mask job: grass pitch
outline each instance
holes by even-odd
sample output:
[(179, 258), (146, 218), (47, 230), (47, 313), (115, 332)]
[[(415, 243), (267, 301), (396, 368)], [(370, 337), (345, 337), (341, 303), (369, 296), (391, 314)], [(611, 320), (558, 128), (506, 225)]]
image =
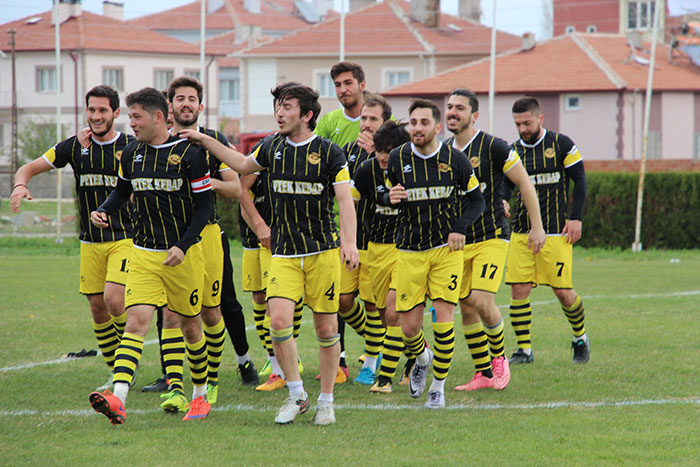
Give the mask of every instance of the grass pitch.
[[(129, 393), (126, 425), (113, 427), (104, 416), (91, 411), (87, 395), (109, 376), (101, 357), (63, 360), (63, 353), (96, 348), (87, 301), (78, 294), (78, 244), (74, 239), (55, 246), (51, 240), (25, 240), (0, 238), (0, 458), (3, 465), (101, 465), (286, 464), (409, 465), (422, 464), (557, 465), (586, 464), (697, 465), (700, 454), (698, 443), (700, 412), (698, 342), (700, 252), (621, 252), (575, 249), (574, 285), (583, 297), (592, 351), (590, 363), (582, 366), (571, 364), (570, 328), (551, 290), (543, 287), (533, 290), (533, 343), (536, 360), (532, 365), (512, 367), (512, 382), (503, 392), (454, 393), (451, 388), (470, 379), (474, 370), (461, 332), (460, 315), (456, 314), (456, 352), (447, 385), (447, 409), (435, 411), (424, 410), (425, 395), (416, 401), (398, 384), (391, 395), (368, 394), (367, 387), (346, 383), (335, 388), (337, 424), (326, 428), (313, 426), (310, 414), (301, 416), (290, 426), (275, 426), (272, 418), (288, 392), (260, 393), (240, 385), (232, 344), (226, 343), (218, 403), (207, 420), (183, 423), (181, 417), (160, 412), (158, 395), (140, 393), (140, 388), (160, 375), (156, 344), (146, 344), (135, 390)], [(299, 341), (305, 387), (314, 402), (319, 390), (315, 377), (318, 369), (317, 346), (308, 308)], [(264, 363), (264, 353), (253, 327), (249, 294), (238, 292), (246, 313), (251, 354), (258, 368)], [(358, 373), (361, 340), (348, 327), (347, 346), (352, 378)], [(508, 288), (504, 286), (496, 299), (506, 322), (506, 349), (510, 355), (516, 342), (507, 318)], [(234, 267), (240, 272), (240, 244), (233, 248)], [(432, 341), (432, 331), (426, 318), (426, 337)], [(152, 330), (146, 342), (157, 339)]]

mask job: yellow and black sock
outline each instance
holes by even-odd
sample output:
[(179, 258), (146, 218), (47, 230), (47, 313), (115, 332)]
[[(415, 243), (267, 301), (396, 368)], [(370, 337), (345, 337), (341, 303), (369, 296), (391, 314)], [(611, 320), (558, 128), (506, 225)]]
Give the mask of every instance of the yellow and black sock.
[(264, 346), (269, 356), (274, 356), (274, 350), (272, 345), (272, 341), (270, 331), (271, 321), (270, 317), (266, 315), (264, 318), (263, 325), (266, 330)]
[(394, 377), (399, 361), (401, 354), (404, 350), (405, 346), (400, 326), (387, 326), (383, 346), (383, 352), (380, 367), (378, 374), (392, 379)]
[(358, 335), (363, 336), (365, 335), (366, 319), (366, 315), (363, 307), (362, 307), (357, 299), (355, 299), (351, 308), (348, 312), (339, 314), (344, 319), (347, 324), (351, 325)]
[(141, 357), (143, 348), (144, 338), (133, 333), (125, 332), (115, 354), (113, 380), (114, 383), (123, 383), (130, 385), (133, 380), (135, 372)]
[(382, 323), (380, 315), (378, 310), (366, 310), (365, 341), (365, 354), (370, 357), (377, 358), (382, 350), (382, 346), (385, 339), (386, 330)]
[(265, 346), (265, 334), (269, 335), (269, 327), (265, 329), (264, 323), (266, 312), (266, 303), (259, 304), (253, 301), (253, 316), (257, 334), (264, 348)]
[(504, 355), (504, 324), (501, 318), (496, 325), (492, 327), (485, 325), (484, 328), (485, 332), (488, 337), (490, 351), (492, 358), (496, 358)]
[(433, 364), (433, 374), (435, 379), (440, 380), (444, 380), (448, 374), (454, 352), (455, 343), (454, 334), (454, 322), (436, 322), (432, 324), (434, 336), (434, 346), (433, 351), (434, 355)]
[(489, 353), (487, 336), (481, 321), (475, 323), (463, 326), (463, 331), (468, 347), (470, 353), (473, 360), (476, 372), (482, 372), (487, 377), (492, 377), (491, 364), (491, 359)]
[(529, 298), (521, 299), (510, 299), (510, 319), (517, 341), (517, 347), (521, 349), (532, 349), (531, 338), (532, 309)]
[(122, 337), (126, 326), (127, 316), (126, 312), (118, 316), (112, 316), (112, 321), (120, 341)]
[(421, 328), (419, 332), (415, 337), (409, 338), (402, 334), (404, 343), (407, 349), (412, 355), (417, 357), (422, 355), (426, 348), (423, 330)]
[(222, 358), (225, 340), (225, 329), (224, 320), (220, 319), (218, 323), (210, 327), (203, 324), (203, 331), (206, 338), (207, 347), (208, 381), (214, 383), (218, 383), (219, 378), (218, 373), (219, 368)]
[(584, 318), (585, 320), (584, 309), (581, 297), (577, 294), (573, 303), (568, 307), (561, 307), (571, 326), (574, 337), (577, 338), (582, 337), (585, 333)]
[(303, 300), (303, 296), (295, 305), (294, 315), (293, 320), (293, 336), (295, 340), (299, 335), (302, 322), (304, 305)]
[(199, 342), (193, 343), (185, 342), (186, 346), (190, 373), (192, 380), (194, 386), (204, 386), (207, 382), (207, 343), (204, 334)]
[(104, 323), (97, 323), (93, 321), (93, 329), (97, 340), (98, 346), (103, 356), (105, 362), (111, 370), (114, 368), (115, 352), (119, 345), (120, 339), (115, 328), (112, 319)]
[(171, 389), (178, 389), (184, 392), (183, 385), (183, 369), (185, 354), (185, 344), (183, 335), (180, 328), (163, 328), (161, 334), (161, 352), (165, 368), (167, 379)]

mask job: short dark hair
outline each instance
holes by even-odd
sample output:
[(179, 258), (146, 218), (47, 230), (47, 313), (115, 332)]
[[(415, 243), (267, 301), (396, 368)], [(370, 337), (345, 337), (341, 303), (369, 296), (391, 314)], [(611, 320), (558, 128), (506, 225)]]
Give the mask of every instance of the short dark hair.
[(109, 86), (105, 85), (98, 85), (89, 90), (85, 97), (86, 109), (88, 106), (90, 97), (104, 97), (109, 99), (109, 103), (112, 111), (116, 111), (120, 107), (119, 100), (119, 96), (117, 91), (113, 88)]
[(189, 87), (194, 88), (197, 92), (198, 98), (201, 105), (203, 97), (203, 87), (201, 83), (197, 80), (191, 77), (187, 76), (182, 76), (175, 79), (169, 84), (167, 92), (167, 97), (168, 101), (172, 103), (177, 89), (183, 87)]
[(383, 121), (387, 121), (391, 118), (392, 112), (391, 106), (389, 104), (383, 96), (376, 94), (370, 94), (364, 97), (363, 107), (382, 107), (382, 117)]
[(405, 127), (406, 123), (398, 123), (392, 120), (387, 120), (376, 132), (373, 138), (375, 149), (375, 151), (384, 152), (388, 152), (397, 147), (409, 141), (410, 141), (410, 136)]
[(132, 105), (139, 104), (148, 112), (152, 115), (157, 111), (161, 111), (163, 114), (166, 121), (168, 116), (168, 104), (161, 91), (151, 87), (145, 87), (126, 96), (126, 103), (130, 108)]
[(512, 107), (512, 113), (519, 113), (532, 112), (533, 115), (540, 115), (540, 107), (539, 103), (537, 99), (531, 96), (524, 96), (515, 101)]
[(278, 101), (284, 101), (288, 99), (295, 98), (298, 100), (301, 116), (305, 115), (310, 111), (312, 112), (312, 116), (308, 123), (308, 127), (310, 130), (314, 130), (316, 125), (316, 121), (321, 111), (321, 106), (318, 101), (319, 97), (319, 93), (307, 86), (299, 84), (287, 86), (280, 94)]
[(477, 97), (475, 93), (470, 90), (466, 89), (455, 89), (450, 95), (450, 97), (454, 95), (465, 97), (469, 100), (469, 104), (471, 108), (472, 113), (479, 110), (479, 102)]
[(432, 110), (432, 114), (437, 124), (441, 121), (441, 114), (440, 110), (436, 104), (430, 100), (417, 98), (412, 101), (409, 107), (409, 116), (415, 109), (422, 108), (427, 108)]
[(285, 90), (291, 87), (296, 86), (301, 86), (301, 83), (292, 81), (290, 82), (286, 82), (278, 85), (274, 88), (270, 90), (273, 97), (273, 106), (279, 101)]
[(342, 73), (347, 72), (352, 72), (353, 77), (360, 83), (365, 81), (365, 75), (362, 67), (358, 64), (351, 62), (344, 61), (337, 63), (331, 67), (330, 74), (333, 80)]

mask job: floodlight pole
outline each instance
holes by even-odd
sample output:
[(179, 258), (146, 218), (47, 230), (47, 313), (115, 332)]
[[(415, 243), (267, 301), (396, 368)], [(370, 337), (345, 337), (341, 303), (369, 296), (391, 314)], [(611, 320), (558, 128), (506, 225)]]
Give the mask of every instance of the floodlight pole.
[[(61, 139), (61, 72), (60, 67), (61, 63), (60, 54), (61, 50), (60, 43), (60, 27), (59, 0), (54, 0), (55, 36), (55, 57), (56, 79), (56, 140), (58, 143)], [(57, 233), (56, 243), (62, 243), (62, 184), (61, 169), (57, 169)]]
[[(205, 82), (205, 50), (206, 28), (206, 11), (205, 6), (206, 4), (206, 0), (201, 0), (200, 3), (201, 4), (200, 11), (200, 52), (199, 56), (200, 62), (200, 75), (199, 77), (205, 88), (205, 89), (209, 89), (208, 82)], [(208, 108), (208, 96), (207, 99), (207, 106)]]
[(640, 164), (636, 211), (635, 228), (635, 236), (632, 248), (633, 252), (642, 252), (641, 233), (642, 212), (646, 161), (648, 150), (648, 141), (649, 125), (652, 97), (652, 91), (656, 52), (657, 38), (660, 12), (661, 8), (665, 8), (665, 2), (661, 1), (656, 4), (653, 21), (652, 46), (648, 74), (645, 105), (642, 152)]
[(345, 61), (345, 0), (340, 0), (340, 30), (339, 35), (340, 33), (339, 42), (339, 61)]
[(497, 0), (493, 0), (493, 21), (491, 35), (490, 67), (489, 92), (489, 133), (492, 134), (494, 133), (493, 127), (494, 123), (494, 112), (495, 90), (495, 78), (496, 32), (496, 16)]

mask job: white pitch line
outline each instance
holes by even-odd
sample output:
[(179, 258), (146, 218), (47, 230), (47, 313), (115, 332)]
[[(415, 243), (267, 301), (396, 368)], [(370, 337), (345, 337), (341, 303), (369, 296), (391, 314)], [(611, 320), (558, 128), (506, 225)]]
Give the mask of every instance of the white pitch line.
[[(652, 399), (609, 401), (570, 401), (548, 402), (529, 404), (502, 404), (498, 403), (488, 404), (455, 404), (447, 405), (443, 410), (461, 411), (526, 410), (548, 410), (564, 408), (599, 408), (632, 407), (663, 405), (700, 405), (700, 398), (689, 398), (677, 399), (669, 398), (667, 399)], [(21, 416), (39, 416), (43, 417), (60, 416), (75, 416), (80, 417), (91, 416), (95, 414), (94, 410), (83, 409), (52, 411), (42, 411), (26, 409), (14, 411), (0, 410), (0, 416), (16, 417)], [(341, 411), (352, 410), (384, 411), (405, 410), (426, 410), (422, 404), (336, 404), (335, 408)], [(267, 407), (239, 404), (232, 404), (213, 408), (211, 412), (269, 412), (276, 411), (277, 407)], [(149, 410), (139, 409), (130, 409), (128, 413), (133, 414), (162, 414), (162, 410), (153, 409)]]

